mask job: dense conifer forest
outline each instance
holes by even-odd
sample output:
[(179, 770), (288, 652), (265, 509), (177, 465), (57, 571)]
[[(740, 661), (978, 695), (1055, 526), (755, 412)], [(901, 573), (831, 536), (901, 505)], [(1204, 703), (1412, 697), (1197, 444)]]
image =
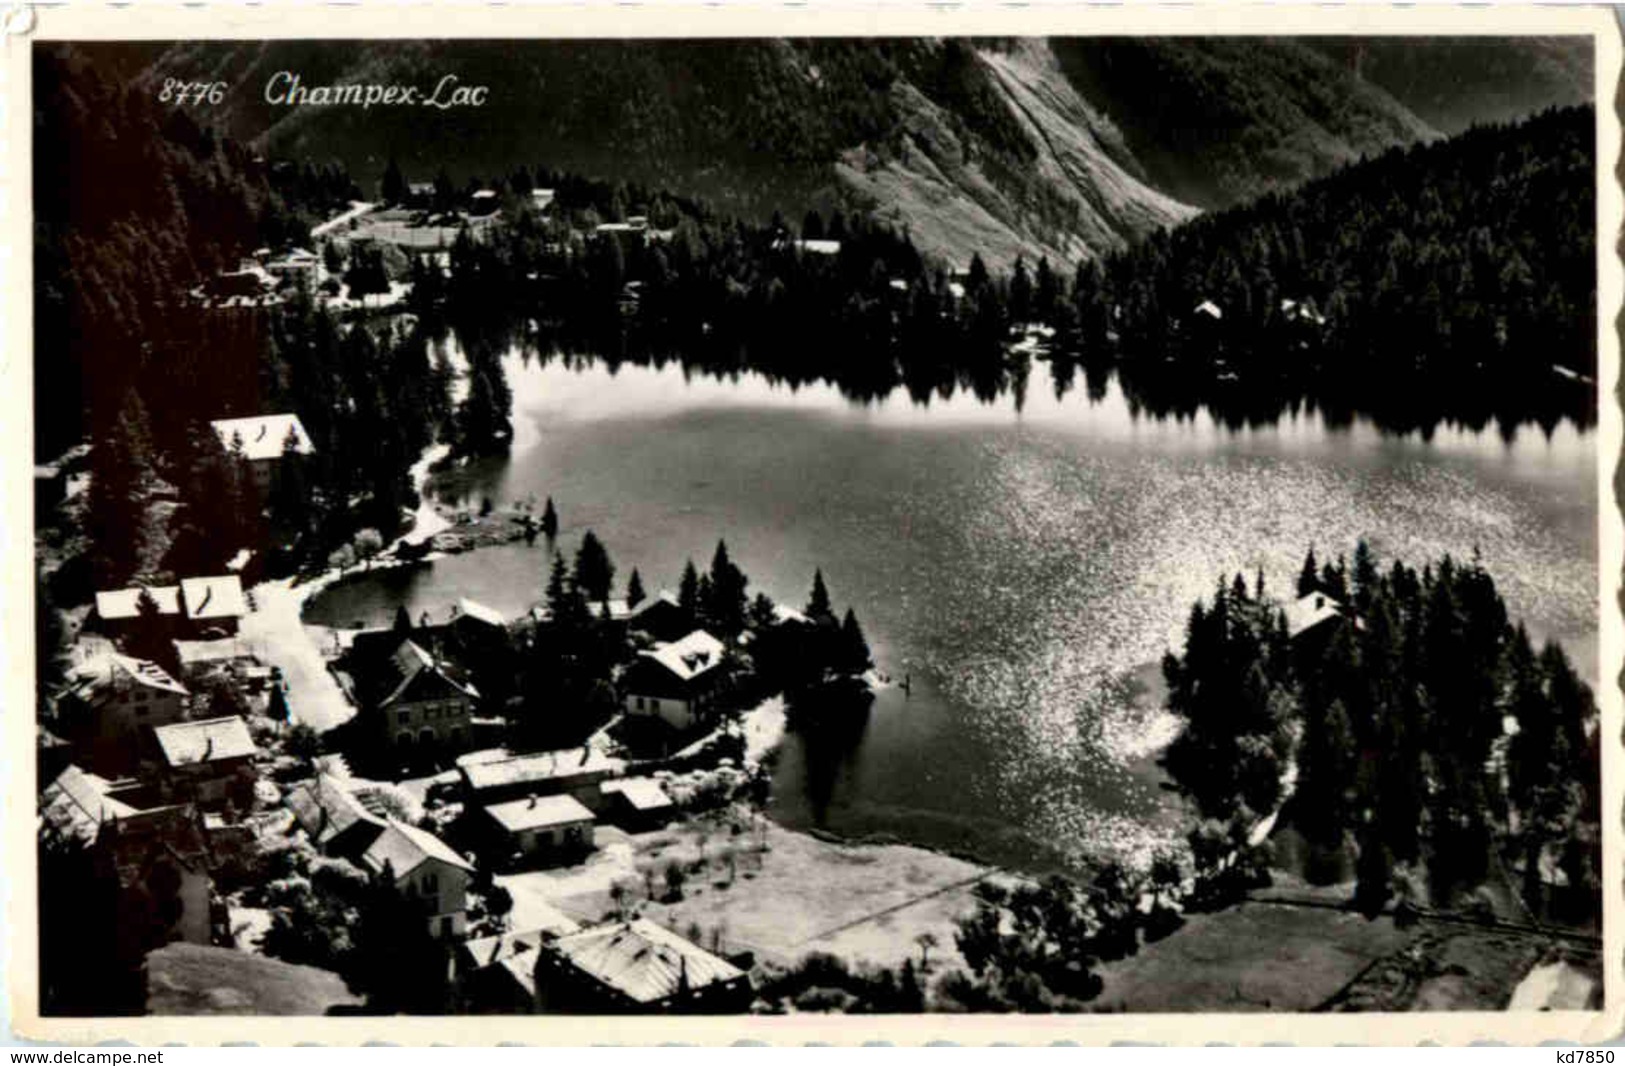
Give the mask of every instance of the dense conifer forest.
[(1320, 597), (1338, 610), (1314, 628), (1292, 635), (1276, 594), (1238, 575), (1191, 611), (1183, 652), (1164, 659), (1170, 705), (1185, 727), (1166, 752), (1165, 767), (1204, 819), (1246, 825), (1278, 809), (1307, 842), (1306, 872), (1312, 879), (1339, 880), (1352, 862), (1360, 902), (1375, 912), (1396, 893), (1415, 906), (1452, 906), (1488, 883), (1515, 893), (1533, 916), (1584, 923), (1598, 917), (1600, 902), (1600, 758), (1598, 714), (1591, 692), (1556, 643), (1536, 650), (1523, 626), (1512, 621), (1489, 573), (1479, 564), (1445, 557), (1418, 570), (1397, 561), (1385, 568), (1362, 541), (1351, 559), (1318, 565), (1311, 551), (1297, 585), (1284, 595)]
[[(535, 322), (529, 335), (538, 351), (589, 352), (610, 362), (675, 360), (716, 375), (750, 370), (793, 383), (832, 381), (854, 399), (878, 398), (902, 387), (919, 403), (965, 388), (984, 400), (1028, 387), (1029, 357), (1011, 350), (1012, 331), (1040, 323), (1059, 331), (1050, 346), (1055, 389), (1068, 390), (1080, 369), (1093, 395), (1116, 373), (1135, 408), (1159, 417), (1193, 415), (1204, 406), (1232, 425), (1268, 422), (1308, 405), (1338, 424), (1364, 413), (1393, 431), (1431, 430), (1443, 421), (1512, 432), (1519, 423), (1592, 422), (1595, 397), (1592, 111), (1574, 108), (1550, 111), (1521, 125), (1478, 128), (1445, 143), (1388, 152), (1322, 180), (1155, 235), (1127, 251), (1073, 270), (1041, 260), (995, 277), (976, 258), (958, 275), (921, 257), (906, 231), (837, 213), (755, 226), (711, 214), (703, 206), (600, 183), (561, 184), (552, 222), (520, 220), (493, 242), (461, 248), (453, 269), (478, 275), (451, 304), (460, 320)], [(566, 241), (569, 229), (622, 219), (642, 208), (668, 238), (637, 244)], [(556, 176), (519, 173), (506, 183), (519, 192)], [(799, 240), (839, 241), (836, 252), (814, 251)]]

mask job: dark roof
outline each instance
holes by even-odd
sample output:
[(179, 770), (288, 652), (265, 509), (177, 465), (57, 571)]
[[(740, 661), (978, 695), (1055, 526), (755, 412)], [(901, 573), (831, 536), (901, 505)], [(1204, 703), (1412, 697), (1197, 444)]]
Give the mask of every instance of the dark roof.
[[(419, 684), (432, 679), (471, 699), (477, 699), (479, 694), (461, 669), (443, 657), (431, 655), (413, 636), (405, 636), (387, 631), (379, 631), (388, 635), (389, 641), (377, 639), (360, 648), (352, 647), (352, 667), (364, 702), (372, 708), (386, 707), (404, 698)], [(387, 654), (378, 653), (383, 646), (391, 648)], [(357, 643), (366, 634), (358, 634)]]

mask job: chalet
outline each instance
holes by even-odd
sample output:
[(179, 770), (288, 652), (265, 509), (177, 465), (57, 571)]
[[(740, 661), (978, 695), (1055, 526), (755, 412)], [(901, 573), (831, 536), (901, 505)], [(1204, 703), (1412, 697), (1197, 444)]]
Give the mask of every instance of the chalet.
[(211, 425), (227, 452), (240, 453), (249, 464), (256, 485), (263, 490), (270, 486), (277, 466), (288, 450), (303, 455), (314, 454), (315, 448), (297, 413), (281, 413), (213, 421)]
[(148, 593), (156, 606), (158, 617), (178, 622), (182, 614), (179, 585), (159, 587), (133, 587), (122, 589), (98, 591), (95, 595), (96, 614), (106, 631), (114, 635), (131, 631), (141, 617), (140, 600), (143, 591)]
[(41, 793), (38, 805), (39, 830), (42, 836), (55, 842), (89, 847), (95, 844), (105, 824), (117, 820), (128, 821), (174, 814), (179, 807), (154, 807), (145, 802), (146, 790), (136, 782), (110, 780), (70, 764), (54, 777)]
[(435, 835), (391, 818), (378, 836), (361, 854), (360, 866), (376, 875), (388, 873), (398, 891), (408, 899), (418, 901), (432, 935), (449, 938), (462, 936), (466, 928), (466, 891), (473, 869), (472, 865)]
[(141, 799), (139, 787), (127, 782), (112, 782), (70, 765), (43, 790), (38, 803), (40, 841), (58, 848), (83, 848), (98, 876), (119, 885), (121, 913), (142, 913), (161, 930), (163, 939), (212, 944), (224, 919), (213, 904), (207, 845), (194, 810), (185, 805), (151, 806)]
[(556, 191), (552, 189), (533, 189), (530, 194), (533, 208), (539, 212), (545, 213), (552, 205), (556, 197)]
[(677, 730), (687, 730), (713, 709), (724, 672), (720, 669), (727, 651), (722, 642), (703, 630), (696, 630), (679, 640), (642, 653), (620, 678), (623, 710), (630, 716), (657, 716)]
[(157, 617), (171, 627), (171, 632), (178, 637), (206, 638), (226, 636), (236, 633), (240, 618), (250, 613), (238, 574), (187, 578), (179, 586), (139, 587), (101, 591), (96, 594), (96, 613), (106, 630), (112, 634), (128, 633), (142, 622), (140, 599), (143, 591), (149, 594), (157, 608)]
[(318, 278), (321, 268), (321, 259), (316, 253), (297, 247), (265, 263), (264, 271), (278, 278), (300, 280), (307, 279), (313, 281)]
[(631, 777), (605, 782), (602, 786), (606, 813), (616, 824), (630, 832), (640, 832), (658, 828), (670, 820), (676, 811), (673, 800), (659, 781), (646, 777)]
[(175, 723), (154, 729), (153, 735), (160, 788), (166, 797), (195, 803), (204, 808), (221, 807), (229, 801), (242, 808), (252, 805), (256, 776), (252, 763), (258, 751), (243, 719), (236, 715), (202, 720)]
[(1352, 617), (1343, 603), (1321, 592), (1315, 591), (1299, 597), (1283, 607), (1288, 635), (1296, 652), (1302, 655), (1317, 655), (1342, 625), (1352, 622), (1356, 628), (1363, 628), (1359, 620)]
[(676, 596), (670, 592), (663, 590), (656, 596), (640, 604), (628, 613), (627, 624), (629, 630), (644, 633), (655, 640), (664, 641), (676, 640), (692, 630), (693, 620), (689, 613), (681, 607)]
[(569, 794), (594, 812), (604, 803), (600, 784), (624, 772), (625, 762), (588, 746), (577, 749), (547, 752), (498, 761), (466, 764), (460, 767), (460, 777), (468, 802), (487, 805), (513, 799), (552, 795)]
[(186, 688), (155, 663), (110, 652), (83, 665), (74, 676), (74, 683), (60, 705), (60, 731), (95, 769), (122, 773), (134, 768), (145, 729), (167, 725), (183, 720), (190, 694)]
[(376, 816), (339, 780), (325, 773), (298, 785), (288, 794), (287, 803), (298, 824), (310, 841), (323, 855), (355, 861), (374, 843), (386, 826), (385, 820)]
[(460, 944), (453, 958), (457, 1004), (459, 1013), (523, 1014), (536, 1012), (535, 975), (537, 954), (543, 944), (579, 929), (578, 922), (546, 906), (531, 909), (530, 921), (539, 923), (524, 931), (516, 931), (470, 940)]
[(500, 200), (495, 190), (483, 188), (471, 193), (468, 211), (471, 217), (480, 217), (492, 215), (497, 211), (500, 205)]
[(545, 1013), (732, 1013), (747, 1010), (754, 994), (747, 975), (734, 965), (651, 921), (641, 918), (626, 922), (616, 921), (584, 929), (541, 944), (536, 956), (535, 985), (538, 1009)]
[(244, 259), (239, 262), (236, 270), (219, 272), (208, 284), (209, 295), (217, 297), (245, 297), (258, 298), (274, 289), (277, 282), (275, 277), (253, 259)]
[(188, 626), (197, 636), (231, 635), (237, 632), (239, 620), (250, 613), (238, 574), (218, 576), (185, 578), (180, 583), (180, 597)]
[(391, 653), (361, 667), (364, 672), (357, 679), (364, 710), (375, 718), (376, 728), (386, 745), (403, 759), (434, 758), (467, 750), (471, 743), (471, 718), (479, 693), (456, 666), (426, 650), (413, 637), (399, 637)]
[(499, 612), (472, 599), (460, 598), (453, 610), (453, 616), (449, 624), (459, 646), (472, 649), (483, 647), (508, 647), (509, 637), (505, 617)]
[(1214, 322), (1222, 320), (1223, 313), (1220, 307), (1211, 300), (1205, 299), (1193, 309), (1193, 314), (1202, 316), (1209, 320)]
[(575, 863), (593, 849), (594, 813), (568, 793), (511, 800), (485, 807), (492, 850), (505, 863), (531, 865)]

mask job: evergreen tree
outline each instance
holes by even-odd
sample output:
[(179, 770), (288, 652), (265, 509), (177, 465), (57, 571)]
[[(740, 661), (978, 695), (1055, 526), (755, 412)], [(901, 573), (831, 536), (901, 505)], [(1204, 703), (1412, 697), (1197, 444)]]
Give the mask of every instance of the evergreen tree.
[(679, 585), (678, 596), (678, 604), (682, 611), (692, 619), (698, 619), (701, 607), (700, 586), (699, 574), (692, 560), (686, 561)]
[(546, 499), (541, 524), (544, 535), (550, 539), (556, 536), (559, 526), (559, 520), (551, 495)]
[(1308, 551), (1297, 582), (1297, 595), (1301, 597), (1309, 595), (1317, 590), (1319, 582), (1319, 571), (1312, 546)]
[(841, 634), (841, 650), (838, 662), (841, 671), (850, 675), (859, 675), (866, 671), (873, 665), (871, 651), (853, 610), (849, 608), (842, 623)]
[(576, 556), (574, 574), (574, 584), (589, 600), (598, 601), (607, 600), (612, 585), (615, 568), (605, 548), (593, 532), (589, 529), (584, 536)]
[(629, 609), (636, 609), (646, 598), (646, 594), (641, 577), (635, 566), (630, 575), (627, 586), (626, 601)]
[(737, 634), (744, 626), (748, 603), (747, 592), (748, 580), (740, 569), (731, 562), (724, 540), (718, 541), (709, 572), (709, 596), (704, 605), (705, 613), (712, 623), (730, 637)]
[(413, 628), (410, 616), (404, 604), (398, 606), (394, 617), (393, 630), (396, 634), (404, 636), (409, 635)]
[(834, 616), (829, 595), (820, 569), (816, 569), (811, 594), (803, 613), (812, 621), (816, 623), (827, 621), (834, 622)]

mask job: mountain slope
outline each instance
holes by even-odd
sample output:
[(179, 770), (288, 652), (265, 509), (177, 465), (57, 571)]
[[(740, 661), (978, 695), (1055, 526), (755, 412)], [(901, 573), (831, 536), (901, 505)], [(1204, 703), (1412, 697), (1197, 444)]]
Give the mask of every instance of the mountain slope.
[(1314, 41), (1312, 47), (1342, 64), (1353, 76), (1378, 87), (1442, 133), (1455, 134), (1473, 124), (1514, 120), (1545, 108), (1591, 101), (1593, 93), (1593, 59), (1588, 38), (1551, 37), (1547, 38), (1328, 38)]
[[(1442, 128), (1529, 112), (1572, 94), (1590, 69), (1588, 45), (1492, 38), (1475, 44), (1383, 40), (1367, 42), (1355, 63), (1346, 43), (1270, 38), (1025, 38), (1016, 40), (854, 39), (702, 41), (598, 41), (220, 42), (172, 45), (157, 53), (146, 77), (219, 78), (233, 87), (225, 104), (211, 113), (234, 134), (278, 155), (342, 161), (365, 187), (395, 158), (415, 180), (445, 168), (455, 180), (506, 174), (522, 163), (635, 182), (705, 199), (720, 209), (757, 218), (841, 205), (907, 225), (921, 250), (961, 264), (977, 250), (994, 266), (1006, 266), (1019, 252), (1069, 261), (1109, 251), (1194, 213), (1294, 185), (1392, 145), (1432, 140)], [(304, 84), (407, 83), (430, 89), (445, 75), (490, 87), (489, 105), (478, 109), (287, 107), (267, 103), (263, 86), (276, 71), (296, 71)], [(1515, 74), (1503, 86), (1474, 69)]]

